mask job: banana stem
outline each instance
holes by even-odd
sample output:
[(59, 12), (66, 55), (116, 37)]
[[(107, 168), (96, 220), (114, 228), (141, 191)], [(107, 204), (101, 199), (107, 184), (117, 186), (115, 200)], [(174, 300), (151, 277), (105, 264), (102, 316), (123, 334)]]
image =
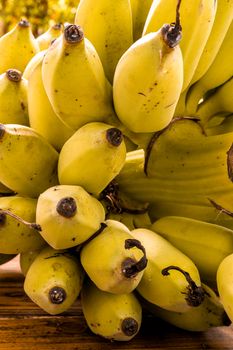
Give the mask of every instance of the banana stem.
[(133, 239), (126, 239), (125, 242), (125, 249), (130, 249), (134, 247), (136, 247), (142, 251), (143, 253), (143, 257), (137, 262), (130, 258), (125, 259), (122, 264), (122, 272), (126, 278), (131, 278), (135, 277), (138, 273), (146, 268), (148, 260), (146, 257), (146, 253), (145, 249), (139, 240)]
[(176, 270), (182, 273), (186, 279), (186, 280), (189, 284), (187, 288), (189, 293), (183, 293), (188, 295), (185, 299), (186, 300), (188, 305), (195, 307), (199, 306), (203, 301), (205, 296), (205, 292), (202, 286), (198, 287), (194, 281), (192, 279), (189, 273), (177, 266), (172, 266), (172, 265), (163, 269), (161, 272), (163, 276), (167, 276), (170, 275), (169, 270)]
[(7, 215), (13, 218), (23, 224), (27, 226), (32, 229), (36, 229), (38, 231), (42, 231), (41, 226), (38, 224), (34, 223), (30, 223), (26, 221), (17, 215), (13, 213), (9, 210), (5, 209), (6, 210), (0, 209), (0, 222), (1, 224), (3, 219), (3, 221), (5, 220)]
[(229, 211), (229, 210), (224, 208), (213, 200), (212, 199), (208, 199), (213, 206), (222, 213), (223, 213), (231, 217), (233, 217), (233, 212)]
[(173, 48), (178, 45), (182, 37), (181, 30), (182, 32), (182, 28), (180, 22), (180, 10), (181, 0), (178, 0), (176, 8), (176, 23), (166, 24), (162, 27), (162, 32), (163, 38), (167, 45), (171, 48)]

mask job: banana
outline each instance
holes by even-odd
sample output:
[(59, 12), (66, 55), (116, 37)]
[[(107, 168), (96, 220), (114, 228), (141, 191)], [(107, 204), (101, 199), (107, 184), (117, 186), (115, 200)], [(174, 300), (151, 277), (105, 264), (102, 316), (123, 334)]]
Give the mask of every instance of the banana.
[(117, 294), (129, 293), (133, 291), (141, 280), (147, 262), (144, 248), (139, 241), (134, 239), (127, 227), (118, 221), (110, 220), (106, 220), (102, 231), (95, 237), (83, 246), (80, 253), (80, 258), (82, 266), (89, 277), (95, 284), (100, 289), (106, 292)]
[(142, 277), (136, 289), (146, 300), (167, 310), (178, 312), (185, 312), (201, 304), (204, 298), (204, 293), (201, 284), (199, 273), (197, 268), (190, 258), (181, 252), (165, 239), (158, 234), (148, 229), (139, 229), (141, 228), (131, 231), (131, 235), (136, 239), (140, 241), (145, 248), (147, 255), (148, 263), (145, 269)]
[(178, 44), (181, 36), (180, 30), (179, 17), (175, 25), (164, 25), (156, 32), (150, 33), (137, 40), (123, 55), (118, 62), (115, 73), (113, 83), (113, 99), (116, 113), (121, 122), (130, 130), (136, 133), (148, 133), (157, 131), (162, 129), (168, 125), (172, 118), (179, 98), (183, 82), (183, 61), (181, 51)]
[(41, 51), (46, 49), (50, 46), (53, 41), (54, 40), (58, 38), (62, 33), (63, 29), (63, 27), (61, 23), (57, 23), (50, 26), (48, 30), (36, 38), (36, 40), (38, 44)]
[(13, 195), (14, 193), (13, 191), (4, 185), (0, 182), (0, 197), (3, 196)]
[(4, 73), (9, 69), (16, 69), (23, 72), (26, 66), (29, 61), (39, 50), (38, 45), (32, 33), (31, 28), (29, 22), (25, 20), (21, 20), (13, 29), (4, 35), (0, 39), (0, 49), (1, 53), (0, 70), (0, 74)]
[(218, 269), (217, 274), (217, 285), (220, 298), (220, 299), (227, 314), (231, 321), (232, 323), (233, 321), (233, 312), (232, 308), (233, 298), (233, 268), (232, 270), (233, 262), (233, 254), (230, 254), (222, 261)]
[(205, 297), (203, 303), (197, 307), (191, 309), (184, 313), (174, 312), (163, 309), (145, 300), (139, 299), (143, 307), (150, 313), (159, 318), (181, 329), (194, 332), (204, 332), (213, 327), (229, 326), (230, 322), (224, 310), (223, 306), (215, 292), (210, 287), (203, 283), (202, 282), (202, 286), (205, 292)]
[(27, 80), (28, 80), (32, 71), (34, 70), (37, 65), (43, 58), (44, 57), (47, 50), (42, 50), (44, 51), (40, 51), (32, 57), (32, 58), (28, 63), (23, 73), (22, 77)]
[(152, 204), (156, 204), (168, 202), (189, 205), (208, 206), (210, 198), (216, 201), (219, 197), (231, 198), (233, 189), (232, 180), (232, 146), (233, 134), (229, 133), (211, 136), (206, 136), (198, 122), (188, 118), (176, 118), (168, 127), (159, 133), (155, 133), (144, 156), (142, 151), (135, 154), (134, 160), (128, 161), (126, 157), (125, 165), (115, 180), (119, 184), (119, 189), (127, 195), (136, 200)]
[[(24, 222), (35, 222), (37, 200), (18, 196), (11, 196), (9, 197), (1, 197), (0, 200), (0, 253), (9, 254), (16, 254), (24, 252), (41, 248), (45, 245), (45, 241), (42, 238), (39, 233), (35, 228), (29, 226)], [(18, 216), (19, 217), (21, 221), (18, 220)]]
[(21, 253), (20, 252), (19, 258), (19, 262), (21, 271), (24, 276), (26, 276), (28, 270), (32, 263), (44, 247), (42, 249), (38, 249), (25, 252)]
[[(233, 112), (232, 114), (226, 113), (220, 113), (210, 119), (205, 126), (205, 131), (208, 136), (213, 135), (225, 134), (226, 133), (233, 132)], [(216, 118), (217, 117), (218, 117), (220, 122), (219, 124), (215, 125), (210, 125), (211, 121)]]
[[(183, 91), (189, 86), (209, 36), (214, 22), (216, 10), (216, 0), (199, 0), (190, 2), (184, 1), (181, 2), (180, 11), (180, 18), (182, 29), (182, 39), (180, 43), (183, 59), (184, 73), (184, 77), (182, 91)], [(177, 4), (177, 0), (154, 0), (151, 7), (144, 26), (143, 35), (156, 31), (165, 23), (172, 23)]]
[(28, 95), (27, 97), (28, 88), (27, 81), (22, 77), (22, 73), (15, 69), (8, 69), (5, 73), (0, 74), (0, 122), (4, 124), (14, 124), (29, 125), (28, 112)]
[(233, 19), (233, 0), (217, 0), (217, 8), (213, 26), (199, 61), (192, 79), (190, 85), (191, 85), (197, 81), (206, 73), (208, 69), (211, 65), (215, 58), (218, 52), (226, 34), (230, 26)]
[(65, 142), (74, 134), (75, 130), (74, 130), (63, 122), (55, 113), (51, 105), (44, 88), (42, 77), (42, 69), (43, 55), (41, 55), (32, 69), (30, 69), (30, 75), (28, 79), (28, 103), (30, 126), (46, 139), (57, 151), (60, 151)]
[(102, 223), (105, 219), (105, 212), (103, 207), (99, 201), (88, 193), (80, 186), (75, 186), (59, 185), (48, 189), (39, 196), (36, 211), (36, 222), (41, 226), (41, 234), (47, 243), (55, 249), (64, 249), (79, 245), (91, 237), (94, 233), (100, 229)]
[[(133, 27), (130, 0), (118, 0), (116, 3), (111, 0), (98, 0), (98, 3), (94, 0), (81, 0), (76, 11), (75, 24), (80, 26), (83, 28), (86, 38), (89, 39), (96, 49), (104, 67), (105, 73), (110, 83), (112, 83), (116, 66), (120, 58), (123, 54), (133, 43)], [(95, 28), (93, 31), (93, 22), (95, 24)]]
[(142, 35), (144, 25), (149, 12), (150, 8), (152, 4), (153, 0), (142, 0), (144, 1), (136, 0), (130, 0), (132, 13), (133, 23), (133, 37), (134, 41), (138, 40)]
[(198, 107), (199, 102), (207, 92), (223, 84), (233, 76), (233, 69), (232, 65), (233, 57), (233, 43), (232, 39), (233, 33), (233, 21), (230, 26), (215, 58), (211, 65), (207, 71), (200, 80), (193, 84), (189, 91), (186, 101), (186, 109), (188, 114), (195, 114)]
[(157, 220), (150, 226), (150, 230), (154, 231), (163, 237), (192, 260), (196, 265), (203, 280), (212, 282), (216, 281), (216, 276), (217, 270), (221, 262), (225, 257), (233, 252), (233, 231), (221, 226), (185, 217), (171, 216), (167, 216)]
[(8, 262), (14, 258), (14, 256), (15, 258), (17, 254), (4, 254), (0, 253), (0, 265), (2, 265)]
[(59, 37), (49, 48), (43, 61), (42, 70), (42, 77), (46, 93), (55, 112), (65, 123), (76, 130), (88, 122), (100, 121), (104, 121), (108, 116), (113, 114), (112, 99), (112, 89), (110, 84), (106, 79), (101, 61), (94, 47), (90, 41), (84, 37), (83, 31), (79, 26), (73, 25), (67, 25), (64, 30), (64, 34)]
[(198, 117), (199, 117), (202, 124), (204, 125), (208, 122), (211, 117), (218, 113), (223, 112), (233, 113), (233, 101), (232, 97), (233, 85), (233, 75), (229, 80), (219, 87), (218, 86), (217, 90), (202, 102), (199, 106), (196, 113)]
[(90, 329), (93, 333), (108, 339), (118, 341), (128, 341), (134, 337), (140, 330), (142, 318), (142, 309), (140, 304), (136, 297), (133, 293), (121, 294), (113, 294), (99, 290), (94, 284), (87, 280), (85, 282), (81, 292), (81, 304), (85, 319)]
[(84, 273), (81, 267), (79, 260), (68, 252), (64, 250), (55, 250), (50, 247), (46, 247), (40, 252), (30, 266), (24, 281), (24, 290), (31, 300), (48, 313), (52, 315), (60, 314), (68, 309), (75, 301), (79, 295), (83, 283)]
[(126, 149), (122, 133), (119, 129), (107, 124), (99, 122), (93, 122), (85, 125), (76, 131), (75, 133), (63, 146), (59, 156), (58, 169), (59, 183), (66, 185), (79, 185), (85, 188), (86, 190), (94, 195), (98, 196), (111, 181), (118, 175), (124, 164), (126, 156)]
[(44, 138), (29, 127), (16, 124), (0, 124), (0, 156), (1, 160), (0, 165), (0, 181), (5, 185), (15, 192), (30, 197), (36, 197), (47, 188), (58, 183), (57, 174), (58, 153)]

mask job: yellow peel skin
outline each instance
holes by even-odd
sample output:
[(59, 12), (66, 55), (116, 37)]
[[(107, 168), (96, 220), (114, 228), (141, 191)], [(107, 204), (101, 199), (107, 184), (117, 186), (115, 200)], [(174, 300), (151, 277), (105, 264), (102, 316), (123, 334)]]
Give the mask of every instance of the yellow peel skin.
[(217, 285), (220, 297), (220, 299), (227, 314), (231, 321), (233, 322), (233, 307), (232, 309), (233, 301), (233, 267), (232, 269), (233, 263), (233, 254), (230, 254), (222, 261), (218, 269), (217, 274)]
[(57, 39), (62, 33), (63, 29), (61, 24), (56, 24), (51, 26), (50, 26), (48, 30), (36, 38), (36, 40), (39, 46), (41, 52), (42, 51), (48, 49), (51, 44), (53, 40)]
[(132, 13), (133, 23), (133, 35), (134, 41), (138, 40), (142, 35), (143, 30), (147, 16), (148, 16), (149, 10), (153, 2), (153, 0), (130, 0)]

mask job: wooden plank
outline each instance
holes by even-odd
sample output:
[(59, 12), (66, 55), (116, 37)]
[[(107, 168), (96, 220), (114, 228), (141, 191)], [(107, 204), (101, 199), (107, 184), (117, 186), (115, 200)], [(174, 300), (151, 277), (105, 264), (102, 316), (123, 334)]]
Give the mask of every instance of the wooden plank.
[(32, 350), (105, 350), (113, 349), (118, 350), (140, 350), (144, 349), (153, 350), (220, 350), (233, 349), (233, 328), (229, 327), (225, 327), (213, 328), (206, 332), (194, 333), (180, 330), (161, 321), (147, 314), (143, 315), (143, 321), (141, 329), (139, 333), (134, 339), (129, 342), (112, 342), (92, 334), (88, 328), (84, 319), (79, 300), (64, 314), (57, 316), (52, 316), (47, 314), (28, 299), (23, 290), (23, 277), (18, 270), (9, 268), (3, 274), (0, 270), (0, 350), (23, 350), (27, 349)]

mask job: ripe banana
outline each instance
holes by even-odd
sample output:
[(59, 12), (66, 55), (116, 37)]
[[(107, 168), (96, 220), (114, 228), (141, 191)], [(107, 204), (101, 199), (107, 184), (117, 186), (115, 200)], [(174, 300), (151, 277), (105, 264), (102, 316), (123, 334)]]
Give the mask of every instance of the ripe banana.
[(16, 69), (23, 72), (26, 66), (29, 61), (39, 50), (38, 45), (32, 33), (31, 28), (29, 22), (25, 20), (21, 20), (13, 29), (4, 35), (0, 39), (0, 50), (1, 54), (0, 67), (0, 74), (4, 73), (9, 69)]
[[(42, 248), (45, 244), (45, 242), (40, 235), (37, 230), (27, 225), (24, 221), (29, 222), (35, 222), (37, 200), (29, 198), (17, 196), (10, 196), (8, 197), (1, 197), (0, 200), (0, 253), (9, 254), (17, 254), (22, 252), (26, 252), (37, 249)], [(22, 220), (20, 221), (16, 218), (18, 217)]]
[(54, 315), (59, 314), (67, 310), (72, 305), (79, 295), (83, 283), (84, 273), (78, 259), (65, 250), (55, 250), (50, 247), (46, 247), (40, 252), (30, 266), (24, 281), (24, 290), (31, 300), (48, 313)]
[(123, 55), (120, 59), (117, 65), (114, 77), (113, 86), (113, 99), (116, 113), (121, 122), (130, 130), (134, 132), (143, 133), (155, 132), (162, 129), (168, 125), (172, 118), (179, 98), (183, 82), (183, 63), (181, 51), (178, 45), (180, 38), (180, 28), (179, 21), (174, 25), (164, 25), (156, 32), (150, 33), (137, 40)]
[(230, 254), (222, 261), (218, 269), (217, 274), (217, 285), (220, 298), (220, 299), (227, 314), (231, 321), (232, 323), (233, 321), (233, 312), (232, 308), (233, 300), (233, 267), (233, 254)]
[(232, 96), (233, 86), (233, 75), (229, 80), (219, 87), (218, 87), (216, 91), (204, 100), (199, 106), (196, 113), (200, 119), (201, 123), (204, 125), (208, 122), (211, 117), (218, 113), (223, 112), (233, 113), (233, 100)]
[(0, 124), (0, 156), (1, 160), (0, 165), (0, 181), (5, 185), (15, 192), (30, 197), (36, 197), (47, 188), (58, 183), (57, 174), (57, 169), (58, 153), (44, 138), (29, 127), (16, 124)]
[(106, 117), (113, 114), (112, 99), (112, 91), (110, 83), (106, 79), (101, 61), (94, 47), (89, 40), (85, 38), (82, 30), (79, 26), (73, 25), (67, 25), (64, 30), (64, 34), (59, 37), (49, 48), (43, 61), (42, 70), (43, 83), (50, 102), (56, 114), (67, 124), (72, 128), (77, 129), (88, 122), (99, 121), (104, 121)]
[(143, 28), (145, 24), (145, 22), (149, 12), (149, 10), (153, 1), (154, 0), (130, 0), (132, 13), (133, 25), (133, 35), (134, 41), (138, 40), (142, 35)]
[(217, 8), (213, 26), (199, 61), (192, 79), (190, 85), (191, 85), (197, 81), (206, 73), (208, 69), (211, 65), (215, 58), (218, 52), (226, 34), (232, 22), (233, 18), (233, 0), (217, 0)]
[[(133, 27), (130, 0), (119, 0), (114, 2), (111, 0), (98, 0), (98, 3), (94, 0), (81, 0), (76, 11), (75, 23), (83, 28), (86, 38), (89, 39), (96, 49), (101, 60), (107, 77), (110, 83), (112, 83), (115, 70), (117, 63), (122, 55), (133, 43)], [(93, 28), (93, 22), (94, 24), (94, 31)]]
[(22, 77), (28, 80), (32, 71), (34, 70), (37, 65), (43, 58), (44, 57), (47, 50), (42, 50), (44, 51), (40, 51), (32, 57), (32, 58), (28, 63), (23, 73)]
[(202, 286), (205, 292), (205, 297), (203, 303), (197, 307), (191, 309), (184, 313), (174, 312), (163, 309), (145, 300), (140, 299), (142, 306), (155, 316), (179, 328), (190, 331), (195, 332), (204, 332), (213, 327), (229, 326), (230, 322), (224, 310), (223, 306), (215, 292), (209, 287), (206, 284), (202, 283)]
[[(216, 0), (199, 0), (190, 2), (184, 1), (181, 2), (180, 11), (180, 18), (182, 29), (182, 39), (180, 43), (183, 58), (184, 74), (184, 78), (182, 90), (183, 91), (189, 86), (209, 36), (214, 22), (216, 10)], [(171, 23), (173, 20), (177, 4), (177, 0), (154, 0), (149, 12), (143, 31), (143, 35), (156, 31), (165, 23)], [(172, 78), (172, 87), (175, 89)]]
[(28, 98), (27, 94), (28, 92), (28, 88), (27, 81), (22, 77), (22, 73), (20, 71), (13, 69), (8, 69), (6, 72), (0, 75), (0, 122), (4, 124), (14, 124), (29, 125), (28, 112)]
[(214, 60), (209, 68), (202, 78), (194, 84), (192, 86), (189, 91), (186, 101), (186, 108), (188, 114), (195, 114), (198, 107), (199, 102), (207, 92), (223, 84), (233, 76), (233, 69), (232, 65), (233, 57), (233, 42), (232, 38), (233, 34), (233, 21), (229, 27), (229, 28), (217, 54)]
[(136, 239), (140, 241), (145, 248), (147, 254), (148, 262), (147, 266), (144, 271), (142, 278), (137, 287), (137, 290), (146, 300), (167, 310), (178, 312), (185, 312), (201, 304), (204, 298), (204, 293), (201, 287), (200, 277), (197, 268), (190, 258), (185, 255), (165, 239), (158, 234), (148, 229), (139, 229), (141, 228), (131, 231), (131, 235)]
[(159, 234), (190, 258), (196, 265), (203, 280), (212, 282), (216, 281), (216, 275), (218, 267), (221, 262), (225, 257), (233, 252), (233, 231), (221, 226), (185, 217), (172, 216), (168, 216), (156, 220), (150, 227), (151, 230)]
[(80, 253), (81, 264), (89, 277), (95, 284), (100, 289), (106, 292), (117, 294), (131, 293), (136, 288), (142, 277), (147, 262), (144, 248), (139, 241), (134, 239), (127, 227), (118, 221), (110, 220), (106, 220), (102, 231), (95, 237), (84, 245)]
[(100, 202), (89, 194), (80, 186), (74, 186), (60, 185), (48, 189), (39, 196), (36, 212), (36, 222), (41, 226), (41, 234), (47, 243), (55, 249), (64, 249), (79, 245), (91, 237), (94, 233), (100, 229), (101, 224), (105, 219), (105, 212), (103, 207)]
[(127, 341), (131, 339), (139, 332), (142, 319), (142, 309), (140, 304), (136, 297), (133, 293), (121, 294), (113, 294), (99, 290), (90, 280), (86, 280), (81, 292), (81, 304), (85, 319), (92, 332), (105, 338), (118, 341)]
[(75, 133), (63, 146), (59, 156), (58, 169), (58, 173), (60, 184), (71, 185), (79, 185), (81, 186), (94, 195), (98, 196), (103, 189), (118, 175), (124, 164), (126, 155), (126, 149), (122, 132), (118, 129), (107, 124), (98, 122), (93, 122), (85, 125), (76, 131)]
[(28, 270), (32, 263), (41, 251), (45, 246), (41, 249), (31, 250), (26, 252), (20, 253), (19, 258), (20, 268), (23, 275), (26, 276)]
[(56, 23), (58, 24), (51, 25), (48, 30), (36, 38), (36, 40), (39, 46), (39, 48), (41, 51), (46, 49), (50, 46), (53, 41), (54, 40), (58, 38), (62, 33), (63, 27), (61, 23)]
[(42, 77), (42, 69), (43, 55), (41, 55), (32, 69), (30, 69), (30, 74), (28, 78), (28, 103), (30, 126), (41, 135), (58, 151), (60, 151), (65, 142), (74, 134), (75, 130), (74, 130), (63, 122), (55, 113), (51, 105), (44, 88)]
[(14, 194), (12, 190), (11, 190), (0, 182), (0, 197), (3, 196), (7, 195), (11, 195)]
[(212, 118), (210, 120), (216, 117), (220, 117), (219, 118), (220, 123), (216, 125), (212, 126), (208, 125), (211, 123), (207, 122), (207, 123), (205, 126), (205, 132), (206, 132), (208, 136), (213, 135), (225, 134), (226, 133), (233, 132), (233, 112), (232, 114), (226, 113), (220, 113), (218, 114)]

